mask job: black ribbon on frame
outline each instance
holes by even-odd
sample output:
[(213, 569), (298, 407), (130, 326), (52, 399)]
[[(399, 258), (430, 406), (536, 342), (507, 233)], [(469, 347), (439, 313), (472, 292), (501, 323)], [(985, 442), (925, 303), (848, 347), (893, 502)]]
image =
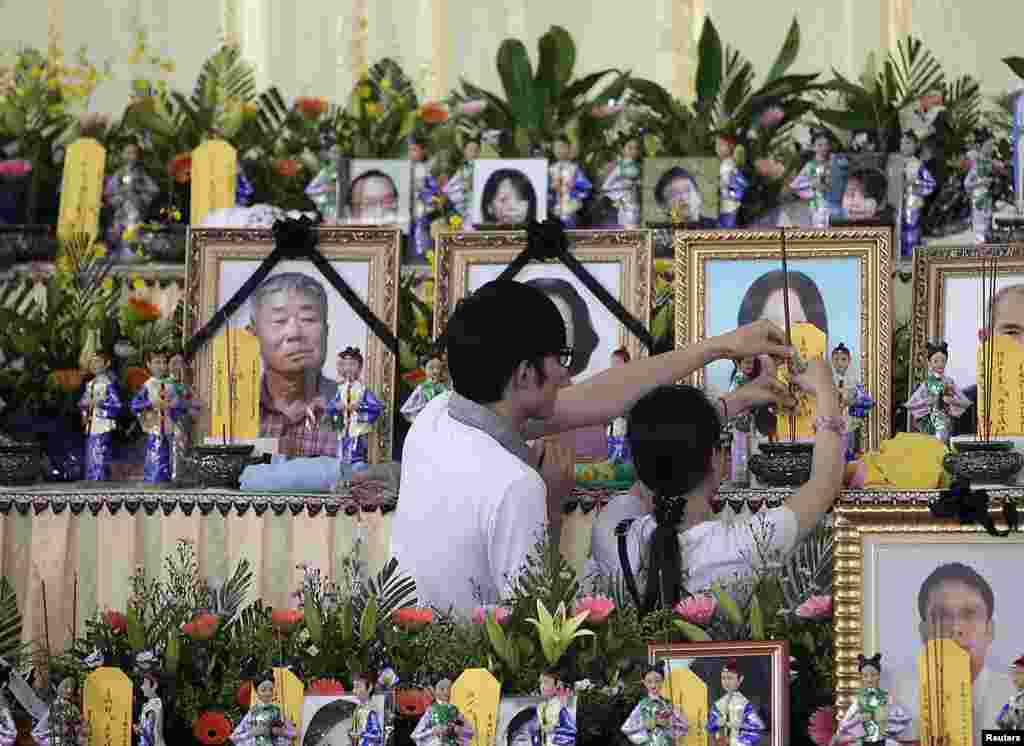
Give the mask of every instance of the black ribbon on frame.
[(989, 493), (984, 490), (973, 490), (967, 480), (959, 479), (952, 484), (950, 489), (941, 493), (939, 497), (932, 500), (929, 505), (931, 513), (938, 518), (958, 518), (962, 525), (979, 524), (993, 537), (1007, 537), (1010, 533), (1018, 530), (1019, 522), (1018, 512), (1015, 503), (1011, 500), (1005, 500), (1003, 507), (1003, 516), (1008, 528), (1002, 531), (995, 528), (994, 522), (989, 512)]
[(184, 352), (187, 359), (191, 360), (198, 349), (205, 345), (263, 282), (278, 263), (287, 260), (309, 260), (397, 358), (399, 351), (398, 340), (387, 327), (349, 286), (317, 248), (319, 237), (314, 223), (307, 215), (297, 219), (277, 220), (272, 227), (275, 243), (275, 248), (243, 285), (186, 344)]
[(561, 221), (554, 218), (549, 218), (542, 223), (535, 221), (526, 225), (527, 239), (527, 246), (506, 268), (498, 277), (499, 281), (513, 280), (524, 267), (532, 261), (546, 261), (556, 259), (562, 262), (601, 302), (621, 323), (641, 341), (651, 354), (654, 350), (654, 341), (649, 332), (642, 323), (626, 310), (569, 251), (569, 240)]

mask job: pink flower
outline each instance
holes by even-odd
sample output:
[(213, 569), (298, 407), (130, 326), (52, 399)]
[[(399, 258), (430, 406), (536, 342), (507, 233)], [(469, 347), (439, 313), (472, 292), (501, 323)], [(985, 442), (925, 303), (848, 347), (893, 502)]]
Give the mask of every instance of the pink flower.
[(764, 111), (760, 117), (760, 126), (766, 128), (773, 127), (780, 123), (785, 115), (783, 110), (779, 107), (773, 106)]
[(485, 110), (487, 105), (486, 101), (480, 100), (469, 100), (458, 105), (457, 110), (459, 115), (473, 116), (478, 114)]
[(0, 161), (0, 176), (15, 178), (22, 176), (32, 171), (32, 165), (30, 161), (17, 159), (18, 160), (10, 160)]
[(813, 596), (808, 599), (797, 607), (795, 614), (802, 619), (813, 620), (825, 619), (831, 617), (833, 612), (833, 600), (831, 595), (825, 595), (821, 596)]
[(604, 623), (607, 619), (609, 615), (615, 608), (614, 602), (608, 597), (601, 595), (595, 596), (586, 596), (580, 599), (575, 606), (574, 615), (578, 615), (586, 611), (590, 612), (585, 621), (597, 625)]
[(706, 625), (714, 615), (717, 608), (717, 602), (713, 596), (707, 595), (696, 595), (679, 602), (675, 607), (675, 611), (686, 621), (698, 625)]
[(814, 712), (809, 720), (808, 727), (808, 734), (812, 741), (819, 746), (829, 746), (832, 738), (835, 732), (835, 715), (833, 707), (828, 706), (826, 707), (820, 707)]
[(624, 106), (620, 104), (609, 104), (605, 105), (599, 105), (591, 108), (591, 115), (599, 119), (605, 119), (619, 114), (624, 110)]
[(499, 606), (480, 606), (475, 609), (472, 615), (472, 620), (474, 624), (480, 625), (484, 625), (487, 615), (493, 611), (496, 621), (499, 625), (503, 625), (508, 619), (511, 612), (506, 608)]
[(922, 96), (919, 102), (920, 107), (923, 112), (927, 112), (934, 106), (941, 105), (943, 102), (943, 98), (942, 94), (929, 94), (931, 95)]

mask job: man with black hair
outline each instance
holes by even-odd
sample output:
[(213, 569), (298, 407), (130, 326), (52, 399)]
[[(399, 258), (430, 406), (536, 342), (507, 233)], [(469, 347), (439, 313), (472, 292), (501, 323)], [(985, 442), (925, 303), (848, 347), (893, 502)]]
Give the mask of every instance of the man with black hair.
[[(562, 482), (544, 464), (543, 446), (531, 448), (526, 441), (604, 423), (624, 414), (637, 399), (656, 386), (673, 383), (716, 359), (766, 354), (789, 356), (780, 327), (766, 320), (684, 348), (605, 371), (580, 384), (567, 386), (575, 351), (567, 344), (565, 323), (555, 304), (542, 291), (516, 281), (493, 281), (460, 302), (449, 322), (445, 337), (452, 392), (436, 397), (419, 413), (405, 441), (399, 499), (392, 530), (392, 551), (400, 566), (416, 578), (419, 602), (469, 615), (479, 603), (497, 603), (511, 588), (543, 530), (548, 512), (548, 494), (572, 487), (565, 476)], [(779, 386), (768, 379), (753, 383), (717, 402), (731, 414), (780, 400)]]
[[(918, 594), (919, 630), (923, 644), (932, 639), (954, 639), (970, 656), (973, 703), (973, 735), (976, 746), (981, 744), (981, 730), (997, 728), (996, 719), (1002, 706), (1016, 691), (1008, 671), (995, 671), (987, 666), (987, 657), (994, 638), (994, 594), (989, 582), (971, 566), (958, 562), (941, 564), (924, 579)], [(919, 674), (916, 666), (898, 677), (892, 689), (893, 701), (906, 708), (911, 718), (910, 727), (900, 735), (913, 740), (919, 739)]]
[(350, 219), (352, 223), (383, 224), (398, 222), (399, 192), (392, 178), (382, 171), (374, 169), (363, 173), (351, 181), (348, 200)]

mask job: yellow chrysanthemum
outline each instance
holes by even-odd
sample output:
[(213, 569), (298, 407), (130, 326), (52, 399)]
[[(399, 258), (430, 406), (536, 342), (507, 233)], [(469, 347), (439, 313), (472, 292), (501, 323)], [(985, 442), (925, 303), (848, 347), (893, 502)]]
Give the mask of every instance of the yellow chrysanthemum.
[(102, 286), (104, 290), (109, 291), (113, 289), (114, 284), (112, 278), (108, 277), (103, 280)]
[(39, 66), (34, 66), (30, 72), (30, 76), (34, 79), (40, 79), (43, 75), (43, 69)]
[(379, 84), (381, 89), (386, 91), (392, 89), (392, 82), (387, 78), (383, 78)]
[(134, 276), (131, 283), (133, 288), (137, 290), (142, 290), (146, 289), (146, 282), (141, 278), (137, 276)]
[(420, 314), (417, 315), (415, 331), (418, 336), (425, 338), (429, 337), (429, 331), (426, 317)]
[(182, 214), (179, 210), (175, 210), (173, 214), (173, 219), (176, 221), (181, 221), (182, 219)]
[(375, 117), (380, 115), (382, 111), (382, 105), (376, 102), (368, 102), (365, 107), (367, 113), (371, 116)]
[(138, 239), (139, 227), (136, 225), (131, 225), (124, 229), (124, 230), (120, 239), (126, 243), (130, 243)]
[(65, 255), (58, 258), (56, 262), (56, 267), (59, 272), (65, 273), (70, 272), (72, 268), (71, 261), (69, 257)]
[(421, 289), (420, 296), (423, 301), (429, 305), (433, 305), (434, 293), (434, 289), (435, 285), (434, 280), (431, 279), (424, 281)]
[(358, 89), (358, 94), (361, 99), (367, 99), (371, 97), (373, 92), (371, 86), (367, 85), (361, 85)]
[(100, 243), (98, 243), (93, 246), (93, 256), (98, 259), (104, 258), (107, 254), (107, 250), (106, 246)]
[(449, 223), (450, 227), (455, 230), (459, 230), (461, 227), (463, 222), (461, 216), (457, 215), (454, 215), (450, 218)]

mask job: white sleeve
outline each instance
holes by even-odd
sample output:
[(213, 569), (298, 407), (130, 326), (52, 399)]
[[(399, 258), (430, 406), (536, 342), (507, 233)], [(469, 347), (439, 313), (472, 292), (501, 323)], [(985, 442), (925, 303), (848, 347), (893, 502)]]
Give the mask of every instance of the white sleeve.
[(547, 520), (546, 487), (539, 476), (534, 474), (522, 477), (509, 485), (496, 508), (492, 511), (487, 528), (488, 558), (492, 581), (503, 598), (507, 595), (534, 547), (544, 534)]

